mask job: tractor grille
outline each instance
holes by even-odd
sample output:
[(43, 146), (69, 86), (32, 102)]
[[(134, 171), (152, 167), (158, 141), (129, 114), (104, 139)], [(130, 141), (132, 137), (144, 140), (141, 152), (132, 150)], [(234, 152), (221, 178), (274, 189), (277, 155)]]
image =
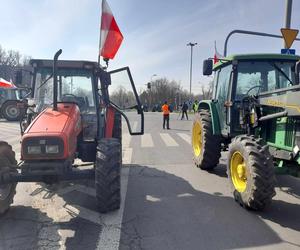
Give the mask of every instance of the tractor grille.
[(295, 145), (299, 145), (297, 146), (300, 147), (300, 120), (298, 120), (296, 121), (296, 125), (295, 140)]
[[(25, 138), (22, 142), (22, 151), (24, 160), (43, 159), (47, 160), (50, 159), (59, 159), (63, 157), (64, 153), (64, 143), (62, 139), (58, 137), (51, 137), (47, 136), (49, 137), (35, 137)], [(46, 145), (58, 145), (59, 151), (58, 149), (58, 153), (50, 154), (46, 152)], [(41, 148), (41, 152), (37, 154), (29, 154), (28, 149), (29, 146), (38, 146)]]
[(293, 146), (294, 132), (294, 120), (290, 118), (287, 118), (286, 128), (285, 141), (285, 145), (291, 147)]

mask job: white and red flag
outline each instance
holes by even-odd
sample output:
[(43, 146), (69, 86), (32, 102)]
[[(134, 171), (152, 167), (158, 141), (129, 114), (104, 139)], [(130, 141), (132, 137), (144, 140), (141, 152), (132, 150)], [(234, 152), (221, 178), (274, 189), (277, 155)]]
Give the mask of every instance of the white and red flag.
[(215, 65), (218, 61), (219, 62), (220, 59), (224, 58), (224, 56), (220, 54), (217, 50), (216, 44), (216, 40), (215, 42), (215, 50), (214, 59), (214, 63)]
[(4, 80), (6, 79), (0, 78), (0, 88), (16, 88), (16, 86), (11, 82)]
[(102, 8), (101, 23), (100, 44), (100, 56), (101, 56), (105, 59), (113, 59), (119, 48), (122, 42), (123, 38), (123, 36), (117, 24), (110, 8), (106, 0), (102, 0)]

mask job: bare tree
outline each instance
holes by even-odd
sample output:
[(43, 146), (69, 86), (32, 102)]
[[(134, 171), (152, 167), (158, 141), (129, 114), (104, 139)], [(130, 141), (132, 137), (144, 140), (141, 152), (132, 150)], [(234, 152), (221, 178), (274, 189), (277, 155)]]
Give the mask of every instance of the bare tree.
[(136, 104), (135, 98), (133, 92), (131, 91), (127, 91), (125, 87), (121, 86), (120, 86), (114, 91), (113, 91), (110, 97), (112, 101), (120, 107), (124, 109), (125, 109), (132, 106)]
[[(10, 80), (14, 81), (15, 79), (15, 72), (16, 70), (24, 67), (28, 68), (30, 57), (28, 56), (24, 56), (18, 51), (11, 50), (7, 50), (3, 49), (0, 44), (0, 77), (10, 81)], [(29, 86), (30, 84), (28, 79), (30, 78), (29, 73), (26, 75), (24, 72), (23, 77), (24, 83)]]
[(202, 84), (201, 89), (202, 95), (202, 99), (210, 99), (212, 98), (213, 86), (213, 81), (211, 81), (207, 84), (209, 85), (204, 86), (206, 85)]

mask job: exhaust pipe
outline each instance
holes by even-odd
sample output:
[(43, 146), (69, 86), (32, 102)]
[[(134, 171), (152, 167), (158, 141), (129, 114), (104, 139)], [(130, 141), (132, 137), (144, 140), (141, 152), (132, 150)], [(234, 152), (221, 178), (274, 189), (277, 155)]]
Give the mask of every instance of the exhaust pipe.
[(61, 54), (62, 52), (62, 48), (55, 53), (53, 61), (53, 81), (54, 79), (53, 86), (53, 110), (56, 111), (57, 111), (57, 103), (58, 89), (57, 72), (57, 64), (58, 58)]

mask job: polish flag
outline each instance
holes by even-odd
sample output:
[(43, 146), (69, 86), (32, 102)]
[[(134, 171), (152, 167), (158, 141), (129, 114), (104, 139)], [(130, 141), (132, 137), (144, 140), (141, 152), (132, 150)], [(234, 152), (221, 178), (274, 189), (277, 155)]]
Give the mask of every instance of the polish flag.
[(123, 38), (123, 36), (117, 24), (110, 8), (106, 1), (107, 0), (102, 0), (102, 8), (101, 23), (100, 44), (100, 56), (101, 56), (105, 59), (113, 59), (119, 48), (122, 42)]
[(224, 58), (223, 55), (222, 55), (217, 51), (216, 42), (215, 40), (215, 52), (213, 61), (215, 65), (218, 61), (219, 62), (220, 59)]
[(0, 78), (0, 88), (16, 88), (16, 86), (11, 82), (4, 80), (6, 79)]

